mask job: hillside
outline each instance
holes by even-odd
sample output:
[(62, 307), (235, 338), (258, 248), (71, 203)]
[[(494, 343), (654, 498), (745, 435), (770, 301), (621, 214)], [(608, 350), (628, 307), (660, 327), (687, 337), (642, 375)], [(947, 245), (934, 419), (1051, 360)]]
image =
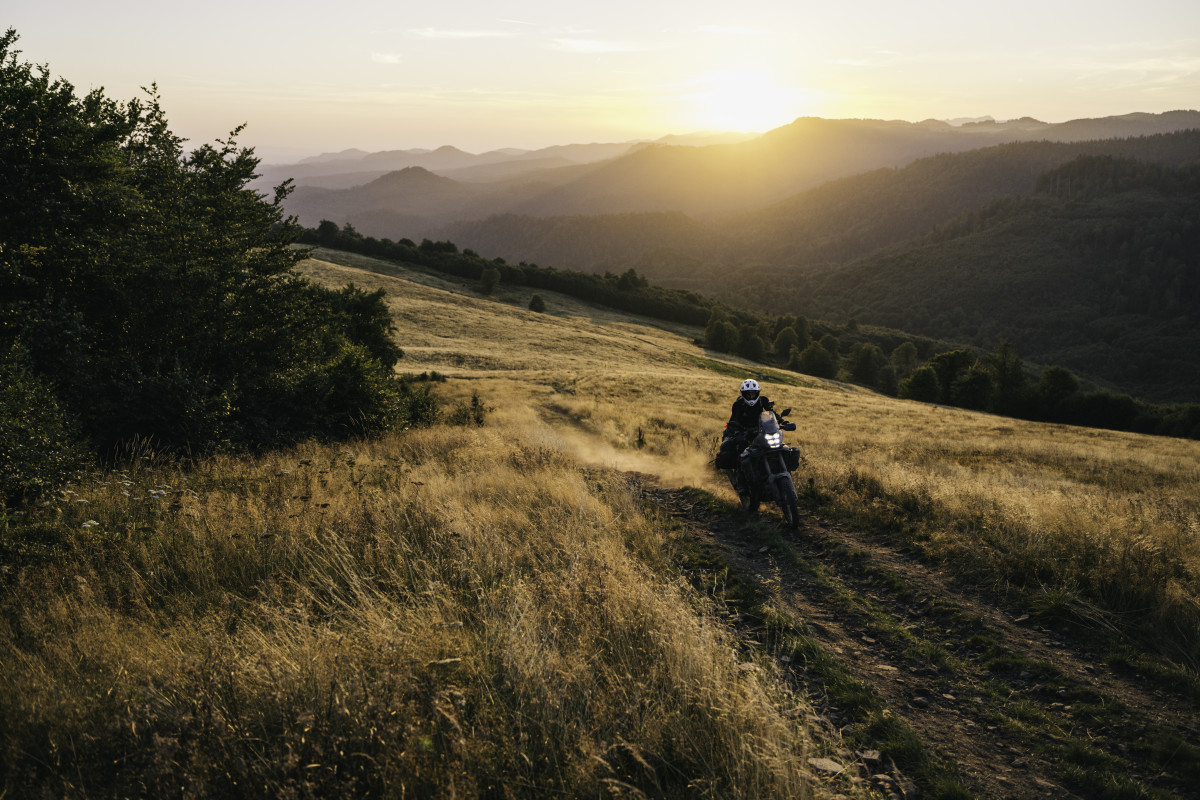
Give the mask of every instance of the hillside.
[(650, 322), (546, 291), (546, 314), (527, 311), (528, 289), (500, 286), (494, 296), (418, 268), (322, 250), (299, 270), (324, 285), (384, 289), (407, 370), (448, 376), (437, 387), (455, 424), (348, 442), (178, 464), (145, 450), (121, 471), (93, 475), (0, 537), (6, 580), (0, 593), (0, 749), (3, 789), (15, 796), (165, 794), (180, 786), (210, 797), (253, 785), (268, 794), (469, 796), (583, 795), (769, 797), (1094, 797), (1112, 789), (1126, 796), (1189, 797), (1199, 776), (1196, 675), (1200, 554), (1185, 527), (1195, 515), (1199, 443), (1034, 424), (889, 399), (851, 387), (776, 371), (763, 376), (773, 399), (795, 409), (806, 517), (800, 532), (783, 532), (773, 511), (745, 518), (707, 462), (745, 365), (698, 349), (695, 328)]
[[(289, 201), (287, 210), (314, 226), (323, 214), (339, 224), (349, 222), (369, 236), (421, 239), (443, 224), (501, 214), (544, 216), (677, 212), (703, 218), (753, 211), (835, 179), (883, 168), (895, 168), (935, 154), (967, 151), (1009, 142), (1049, 140), (1070, 141), (1153, 134), (1200, 127), (1200, 111), (1046, 124), (1034, 120), (955, 126), (932, 120), (920, 123), (873, 120), (803, 118), (748, 141), (698, 145), (704, 138), (627, 146), (619, 154), (601, 145), (576, 146), (589, 148), (587, 157), (571, 149), (547, 149), (514, 155), (506, 152), (473, 157), (449, 147), (433, 151), (381, 153), (265, 171), (261, 186), (287, 178), (338, 172), (363, 173), (367, 165), (394, 170), (416, 167), (463, 179), (506, 176), (501, 180), (461, 189), (487, 198), (470, 209), (432, 204), (422, 219), (411, 219), (398, 210), (419, 203), (419, 190), (397, 183), (386, 196), (371, 189), (346, 189), (338, 204), (312, 205), (303, 190)], [(564, 157), (576, 162), (572, 167), (542, 168), (542, 159)], [(532, 169), (522, 173), (511, 167), (528, 157)], [(502, 165), (502, 173), (476, 173), (475, 168)], [(318, 181), (324, 185), (345, 186), (327, 176)]]
[(1042, 176), (1036, 196), (989, 206), (916, 243), (856, 261), (831, 272), (796, 281), (790, 304), (806, 311), (894, 327), (916, 333), (983, 345), (1005, 337), (1031, 359), (1062, 365), (1121, 389), (1160, 401), (1193, 401), (1200, 396), (1200, 215), (1200, 182), (1195, 168), (1179, 171), (1099, 158), (1079, 160)]
[(784, 275), (822, 271), (884, 247), (919, 238), (965, 212), (980, 208), (999, 198), (1033, 194), (1040, 174), (1082, 156), (1111, 155), (1171, 166), (1184, 166), (1200, 157), (1199, 129), (1175, 134), (1073, 143), (1023, 142), (922, 158), (900, 169), (880, 169), (829, 182), (769, 206), (717, 220), (701, 221), (675, 213), (545, 217), (506, 215), (445, 225), (432, 233), (489, 255), (579, 269), (603, 269), (611, 262), (631, 264), (663, 283), (695, 282), (695, 275), (671, 263), (670, 258), (693, 260), (693, 270), (717, 287), (711, 273), (729, 275), (751, 266)]
[[(1155, 205), (1134, 191), (1114, 194), (1100, 208), (1079, 210), (1063, 220), (1070, 233), (1053, 228), (1029, 206), (1030, 222), (989, 236), (979, 232), (980, 218), (993, 219), (998, 200), (1033, 197), (1043, 175), (1076, 159), (1123, 157), (1175, 169), (1200, 158), (1200, 130), (1154, 136), (1076, 143), (1025, 142), (927, 158), (897, 170), (879, 170), (826, 184), (770, 207), (720, 223), (703, 224), (683, 215), (616, 215), (541, 219), (507, 216), (444, 227), (437, 233), (474, 250), (511, 259), (603, 270), (631, 265), (658, 283), (705, 292), (748, 307), (842, 321), (848, 318), (992, 348), (1001, 336), (1016, 342), (1024, 356), (1049, 363), (1061, 363), (1109, 386), (1157, 400), (1186, 401), (1198, 397), (1189, 372), (1172, 368), (1178, 355), (1191, 364), (1193, 315), (1187, 296), (1166, 304), (1162, 297), (1179, 290), (1177, 268), (1141, 269), (1138, 288), (1123, 287), (1120, 292), (1155, 295), (1157, 304), (1129, 306), (1113, 299), (1113, 276), (1076, 283), (1095, 253), (1075, 246), (1070, 257), (1061, 255), (1060, 238), (1088, 238), (1088, 225), (1115, 225), (1128, 231), (1159, 215), (1186, 220), (1195, 216), (1185, 191)], [(1161, 255), (1191, 265), (1189, 223), (1181, 221), (1177, 230), (1156, 234), (1170, 251)], [(978, 234), (930, 247), (927, 238), (942, 228)], [(1027, 313), (1025, 281), (1039, 285), (1036, 320)], [(1139, 268), (1126, 264), (1122, 275)]]

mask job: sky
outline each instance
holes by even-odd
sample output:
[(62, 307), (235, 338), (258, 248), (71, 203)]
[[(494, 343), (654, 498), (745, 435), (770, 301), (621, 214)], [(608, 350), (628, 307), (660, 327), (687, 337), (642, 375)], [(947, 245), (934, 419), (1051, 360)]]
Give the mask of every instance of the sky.
[(137, 0), (0, 0), (0, 25), (17, 29), (22, 60), (45, 65), (83, 92), (97, 87), (119, 101), (132, 99), (156, 82), (173, 131), (197, 144), (214, 141), (247, 122), (239, 141), (271, 164), (354, 147), (368, 151), (453, 146), (476, 153), (499, 148), (535, 149), (557, 144), (625, 141), (712, 130), (765, 131), (803, 116), (919, 120), (1031, 116), (1048, 122), (1131, 113), (1200, 108), (1200, 1), (1181, 0), (1012, 0), (987, 4), (956, 0), (686, 0), (609, 0), (603, 4), (551, 0), (437, 0), (418, 4), (404, 0), (211, 0), (202, 4)]

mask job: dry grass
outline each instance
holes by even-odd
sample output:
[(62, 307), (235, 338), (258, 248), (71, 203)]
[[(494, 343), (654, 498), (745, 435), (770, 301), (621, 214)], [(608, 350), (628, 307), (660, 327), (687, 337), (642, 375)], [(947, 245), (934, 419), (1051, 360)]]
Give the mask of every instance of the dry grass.
[[(134, 458), (127, 473), (105, 475), (3, 534), (9, 555), (0, 601), (0, 774), (10, 796), (580, 796), (803, 796), (827, 791), (801, 768), (811, 745), (802, 705), (767, 667), (745, 665), (712, 609), (677, 577), (667, 560), (672, 534), (645, 516), (615, 466), (726, 493), (707, 465), (738, 381), (691, 342), (698, 330), (636, 322), (544, 291), (548, 314), (529, 313), (527, 292), (503, 288), (492, 301), (430, 276), (389, 277), (310, 260), (303, 268), (322, 281), (388, 289), (410, 373), (434, 369), (452, 378), (440, 389), (452, 404), (478, 391), (491, 410), (484, 429), (441, 427), (334, 449), (311, 445), (257, 459), (213, 459), (188, 470)], [(897, 401), (813, 379), (766, 387), (781, 407), (792, 405), (813, 497), (870, 522), (902, 529), (978, 581), (1044, 587), (1086, 609), (1102, 603), (1198, 641), (1197, 443), (1032, 424)]]
[[(822, 500), (867, 524), (903, 529), (972, 580), (1042, 594), (1041, 602), (1097, 624), (1145, 628), (1162, 640), (1168, 652), (1195, 668), (1200, 662), (1200, 493), (1200, 442), (1033, 423), (891, 399), (842, 385), (796, 376), (795, 386), (766, 382), (767, 393), (781, 406), (791, 406), (800, 429), (792, 436), (804, 452), (801, 478), (811, 478)], [(421, 342), (429, 330), (437, 330), (438, 346), (411, 348), (414, 365), (446, 372), (484, 390), (512, 418), (537, 416), (553, 424), (578, 455), (593, 462), (650, 472), (720, 493), (727, 491), (706, 467), (740, 378), (696, 367), (708, 355), (694, 344), (698, 329), (638, 324), (545, 292), (552, 316), (527, 313), (520, 289), (510, 289), (493, 303), (451, 284), (417, 286), (371, 275), (382, 286), (392, 285), (403, 340)], [(365, 273), (322, 264), (323, 279), (341, 282)], [(488, 359), (488, 368), (473, 367), (443, 353), (476, 353)], [(454, 310), (446, 326), (436, 324), (451, 297)], [(640, 430), (646, 446), (634, 448)]]
[(549, 437), (500, 424), (483, 429), (436, 428), (338, 450), (310, 446), (260, 459), (215, 459), (185, 472), (157, 465), (99, 478), (63, 507), (55, 525), (81, 532), (68, 549), (42, 561), (29, 555), (2, 592), (0, 711), (6, 786), (13, 796), (238, 796), (599, 796), (603, 794), (746, 797), (810, 795), (802, 707), (768, 673), (739, 662), (732, 640), (703, 603), (667, 566), (667, 533), (646, 519), (620, 475), (584, 470)]

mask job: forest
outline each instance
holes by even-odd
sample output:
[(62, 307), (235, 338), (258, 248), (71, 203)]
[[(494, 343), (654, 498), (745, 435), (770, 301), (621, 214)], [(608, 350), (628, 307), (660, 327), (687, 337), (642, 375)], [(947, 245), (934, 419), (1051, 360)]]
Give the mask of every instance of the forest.
[(154, 87), (141, 99), (118, 103), (97, 89), (80, 96), (70, 83), (20, 59), (13, 30), (0, 37), (0, 124), (22, 135), (0, 137), (0, 369), (0, 506), (29, 502), (70, 478), (93, 459), (144, 448), (193, 455), (220, 450), (247, 450), (293, 441), (420, 424), (435, 415), (438, 406), (429, 391), (396, 379), (392, 367), (402, 355), (380, 293), (326, 288), (302, 279), (292, 268), (306, 255), (291, 246), (299, 232), (280, 210), (289, 187), (282, 185), (270, 199), (246, 188), (259, 163), (251, 150), (237, 146), (238, 129), (224, 140), (185, 151), (183, 140), (171, 132)]

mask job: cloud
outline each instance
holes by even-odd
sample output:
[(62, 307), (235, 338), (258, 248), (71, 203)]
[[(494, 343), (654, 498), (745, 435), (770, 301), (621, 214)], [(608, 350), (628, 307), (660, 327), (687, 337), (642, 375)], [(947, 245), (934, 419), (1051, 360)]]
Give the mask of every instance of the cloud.
[(371, 53), (371, 59), (374, 63), (389, 64), (398, 64), (402, 62), (402, 57), (400, 54), (392, 53)]
[(660, 45), (622, 41), (613, 41), (590, 39), (566, 38), (557, 38), (552, 40), (553, 49), (563, 52), (583, 54), (592, 54), (634, 52), (642, 52), (661, 49)]
[(729, 35), (752, 36), (762, 35), (764, 31), (749, 28), (733, 26), (709, 25), (702, 25), (697, 28), (698, 31), (704, 33), (712, 33)]
[(507, 38), (517, 35), (511, 32), (495, 30), (481, 30), (424, 28), (410, 30), (409, 34), (425, 39), (448, 40), (484, 39), (489, 38)]

